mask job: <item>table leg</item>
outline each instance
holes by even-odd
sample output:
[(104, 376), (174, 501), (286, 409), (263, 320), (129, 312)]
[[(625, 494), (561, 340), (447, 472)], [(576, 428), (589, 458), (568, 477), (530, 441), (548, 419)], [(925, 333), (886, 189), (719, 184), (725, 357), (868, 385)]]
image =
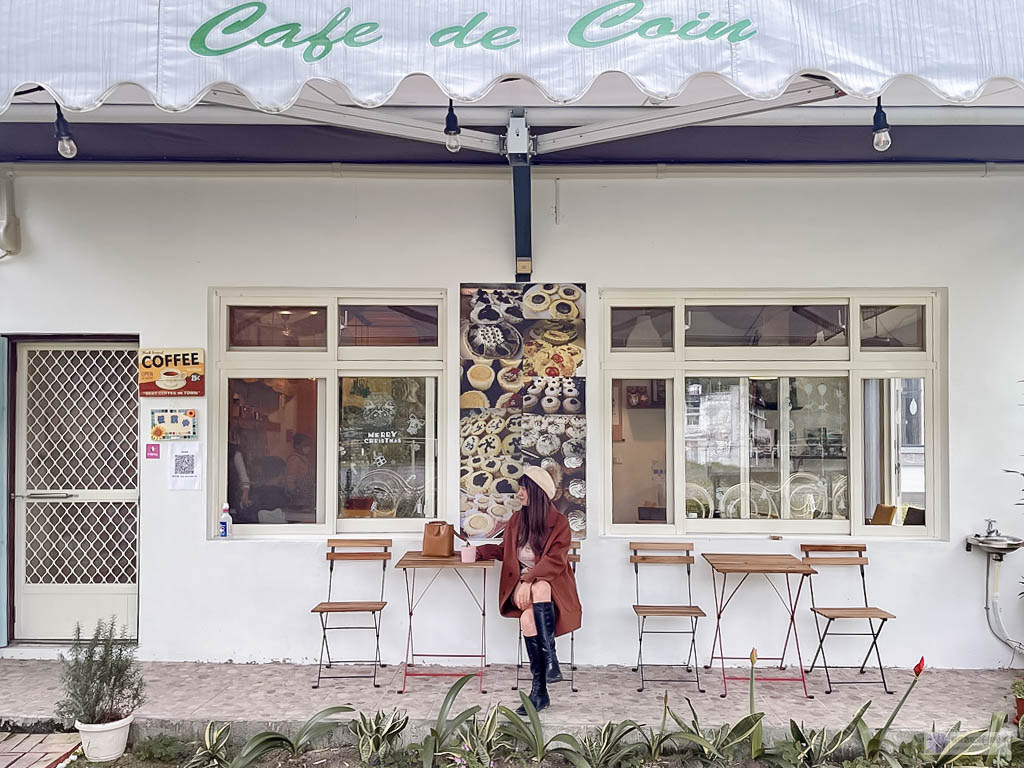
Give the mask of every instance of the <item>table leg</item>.
[(480, 605), (481, 605), (481, 655), (479, 673), (479, 684), (478, 686), (480, 693), (487, 693), (483, 687), (483, 680), (484, 670), (486, 666), (486, 583), (487, 569), (480, 569), (482, 574), (482, 589)]
[(715, 645), (717, 641), (719, 652), (719, 656), (723, 686), (723, 693), (719, 695), (723, 698), (727, 697), (728, 687), (725, 666), (724, 648), (722, 636), (722, 616), (724, 612), (727, 574), (722, 574), (721, 596), (715, 584), (715, 573), (713, 569), (712, 573), (713, 591), (715, 603), (716, 623), (716, 629), (709, 660), (709, 665), (705, 668), (709, 669), (713, 666)]
[(814, 699), (813, 695), (809, 694), (807, 687), (805, 670), (803, 666), (798, 634), (796, 623), (796, 614), (803, 585), (807, 576), (803, 574), (799, 575), (798, 587), (794, 596), (791, 585), (790, 575), (786, 574), (787, 595), (789, 599), (789, 610), (790, 614), (789, 629), (787, 633), (787, 639), (790, 632), (793, 638), (797, 656), (800, 673), (800, 678), (803, 688), (805, 696), (809, 699)]
[(403, 695), (406, 691), (408, 668), (412, 651), (413, 627), (414, 605), (415, 575), (414, 570), (411, 585), (408, 569), (403, 569), (405, 580), (407, 596), (408, 612), (408, 622), (407, 641), (405, 659), (403, 666), (403, 671), (402, 688), (396, 692)]

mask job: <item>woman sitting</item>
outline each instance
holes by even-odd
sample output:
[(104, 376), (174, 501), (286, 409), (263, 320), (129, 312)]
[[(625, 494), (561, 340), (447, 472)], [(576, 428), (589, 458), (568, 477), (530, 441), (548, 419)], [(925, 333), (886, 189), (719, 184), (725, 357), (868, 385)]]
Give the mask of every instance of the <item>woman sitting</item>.
[[(528, 465), (520, 479), (519, 498), (523, 506), (511, 518), (505, 529), (503, 544), (478, 546), (476, 559), (497, 559), (503, 561), (499, 587), (499, 610), (503, 616), (519, 619), (527, 650), (532, 677), (530, 700), (538, 711), (550, 706), (547, 684), (562, 681), (555, 649), (555, 638), (580, 628), (582, 612), (573, 571), (568, 562), (571, 534), (567, 519), (550, 503), (555, 494), (554, 480), (543, 468)], [(521, 706), (518, 714), (526, 714)]]

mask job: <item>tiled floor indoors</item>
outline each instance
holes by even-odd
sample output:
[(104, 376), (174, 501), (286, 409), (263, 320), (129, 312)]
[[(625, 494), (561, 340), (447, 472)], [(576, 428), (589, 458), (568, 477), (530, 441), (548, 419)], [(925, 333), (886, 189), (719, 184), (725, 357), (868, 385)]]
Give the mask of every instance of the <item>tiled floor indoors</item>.
[[(345, 703), (363, 711), (398, 707), (406, 710), (414, 721), (433, 718), (453, 678), (410, 678), (407, 694), (397, 694), (402, 671), (399, 665), (382, 670), (378, 690), (367, 680), (326, 680), (318, 690), (311, 689), (316, 667), (281, 664), (251, 664), (143, 663), (148, 699), (137, 715), (140, 719), (199, 724), (209, 720), (263, 722), (301, 721), (323, 707)], [(690, 718), (684, 697), (689, 695), (706, 726), (734, 721), (745, 714), (748, 704), (746, 683), (730, 683), (729, 696), (721, 699), (722, 679), (708, 672), (702, 676), (707, 692), (699, 694), (692, 684), (651, 684), (643, 693), (637, 692), (638, 676), (627, 667), (580, 668), (577, 674), (578, 693), (570, 693), (568, 682), (552, 687), (553, 705), (544, 720), (559, 727), (578, 727), (629, 718), (654, 725), (660, 718), (662, 694), (667, 688), (673, 710)], [(991, 712), (1013, 710), (1008, 685), (1021, 673), (1010, 670), (930, 670), (926, 671), (897, 722), (899, 729), (930, 730), (934, 722), (941, 729), (961, 719), (965, 727), (987, 725)], [(813, 700), (804, 699), (799, 683), (758, 684), (757, 705), (766, 715), (766, 725), (785, 725), (791, 717), (808, 725), (843, 725), (866, 699), (873, 699), (868, 724), (882, 724), (910, 680), (910, 671), (894, 669), (888, 673), (895, 696), (886, 696), (878, 685), (844, 685), (828, 696), (824, 692), (824, 677), (816, 671), (809, 679)], [(60, 692), (58, 663), (51, 661), (0, 659), (0, 722), (50, 719)], [(456, 701), (456, 712), (473, 704), (518, 703), (518, 694), (511, 690), (515, 668), (496, 664), (487, 669), (484, 695), (472, 681)]]

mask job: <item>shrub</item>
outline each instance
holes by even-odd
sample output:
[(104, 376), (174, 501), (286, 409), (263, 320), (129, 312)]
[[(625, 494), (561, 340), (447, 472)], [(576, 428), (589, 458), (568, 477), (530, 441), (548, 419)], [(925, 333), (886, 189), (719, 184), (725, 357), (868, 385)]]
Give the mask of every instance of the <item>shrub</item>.
[(125, 629), (118, 632), (114, 617), (109, 622), (99, 620), (90, 639), (83, 639), (81, 624), (76, 624), (73, 642), (68, 656), (61, 655), (61, 679), (66, 697), (57, 704), (57, 716), (65, 720), (74, 720), (89, 724), (105, 724), (125, 718), (145, 701), (144, 684), (134, 646), (129, 643)]
[(181, 741), (167, 734), (158, 734), (158, 735), (141, 740), (134, 745), (132, 752), (137, 759), (144, 761), (177, 764), (185, 757), (188, 751), (188, 746)]

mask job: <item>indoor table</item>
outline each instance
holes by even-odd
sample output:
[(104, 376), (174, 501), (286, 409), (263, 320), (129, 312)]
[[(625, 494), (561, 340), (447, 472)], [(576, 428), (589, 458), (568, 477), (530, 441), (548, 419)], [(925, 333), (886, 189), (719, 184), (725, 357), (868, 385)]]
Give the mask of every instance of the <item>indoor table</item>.
[[(484, 669), (486, 665), (486, 609), (485, 605), (487, 572), (494, 560), (482, 560), (471, 563), (463, 563), (459, 554), (446, 557), (426, 557), (419, 551), (408, 551), (394, 567), (404, 570), (409, 616), (406, 654), (400, 694), (405, 692), (408, 677), (463, 677), (463, 672), (428, 672), (410, 671), (410, 667), (415, 668), (417, 659), (426, 658), (470, 658), (479, 660), (478, 672), (473, 673), (479, 680), (480, 693), (486, 693), (482, 686)], [(414, 611), (436, 581), (442, 572), (454, 573), (462, 583), (480, 611), (480, 653), (439, 652), (431, 653), (416, 653), (414, 647)], [(479, 599), (462, 571), (479, 571), (482, 579)], [(418, 595), (416, 588), (417, 574), (421, 571), (434, 572)], [(446, 618), (452, 615), (450, 611), (439, 613)], [(460, 633), (452, 631), (449, 635), (459, 637)]]
[[(716, 613), (716, 628), (710, 659), (706, 669), (710, 669), (716, 659), (721, 662), (723, 689), (722, 698), (728, 694), (728, 681), (750, 681), (750, 676), (726, 675), (725, 660), (744, 660), (749, 662), (749, 656), (724, 656), (722, 618), (726, 608), (739, 590), (751, 575), (763, 575), (777, 595), (788, 614), (788, 630), (780, 657), (758, 657), (762, 659), (779, 662), (778, 670), (785, 670), (785, 659), (791, 635), (794, 642), (800, 676), (758, 676), (751, 670), (757, 682), (801, 682), (806, 698), (814, 698), (807, 692), (806, 677), (803, 667), (796, 622), (796, 613), (805, 579), (817, 572), (811, 567), (791, 554), (703, 554), (704, 559), (711, 565)], [(785, 596), (771, 576), (784, 576), (786, 584)], [(736, 575), (740, 578), (731, 591), (727, 592), (728, 577)], [(715, 574), (721, 575), (720, 591), (716, 581)], [(796, 588), (793, 587), (792, 576), (797, 578)], [(717, 656), (714, 650), (717, 643)]]

